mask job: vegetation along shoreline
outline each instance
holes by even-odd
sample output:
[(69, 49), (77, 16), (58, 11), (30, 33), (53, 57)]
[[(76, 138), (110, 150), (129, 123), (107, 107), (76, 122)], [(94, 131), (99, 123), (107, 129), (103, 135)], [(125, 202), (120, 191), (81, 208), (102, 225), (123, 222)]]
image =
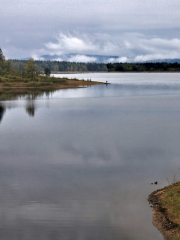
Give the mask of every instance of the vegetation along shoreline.
[(84, 81), (86, 80), (79, 80), (75, 78), (73, 79), (69, 79), (64, 77), (62, 78), (51, 76), (51, 71), (50, 69), (46, 67), (43, 72), (41, 71), (40, 71), (33, 58), (29, 59), (25, 64), (22, 69), (18, 70), (14, 69), (12, 66), (11, 62), (6, 60), (0, 47), (0, 90), (3, 91), (3, 89), (9, 89), (22, 88), (20, 89), (31, 88), (50, 89), (50, 90), (70, 88), (75, 88), (84, 87), (90, 85), (95, 85), (104, 84), (106, 83), (91, 81), (91, 79)]
[(151, 205), (153, 209), (153, 224), (162, 234), (166, 240), (179, 240), (180, 238), (180, 182), (178, 182), (163, 188), (155, 191), (150, 194), (148, 200)]

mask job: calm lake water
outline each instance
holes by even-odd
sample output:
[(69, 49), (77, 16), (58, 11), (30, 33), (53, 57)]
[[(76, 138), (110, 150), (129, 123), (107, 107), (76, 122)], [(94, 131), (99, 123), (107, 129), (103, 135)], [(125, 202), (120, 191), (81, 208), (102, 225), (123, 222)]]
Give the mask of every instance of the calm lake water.
[[(0, 194), (0, 240), (128, 240), (162, 240), (163, 238), (156, 228), (152, 225), (152, 210), (147, 201), (148, 195), (153, 191), (166, 185), (175, 178), (180, 178), (180, 74), (172, 73), (164, 74), (150, 73), (142, 74), (99, 73), (91, 74), (64, 75), (70, 78), (90, 79), (104, 82), (107, 81), (111, 84), (78, 89), (59, 90), (55, 92), (39, 92), (20, 94), (8, 92), (4, 94), (0, 93)], [(157, 180), (159, 185), (150, 185)]]

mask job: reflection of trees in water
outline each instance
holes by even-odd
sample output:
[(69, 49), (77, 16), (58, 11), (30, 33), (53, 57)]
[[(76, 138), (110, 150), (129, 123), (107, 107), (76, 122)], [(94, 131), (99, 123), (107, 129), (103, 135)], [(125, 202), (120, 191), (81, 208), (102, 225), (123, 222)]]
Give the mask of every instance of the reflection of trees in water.
[[(51, 90), (35, 89), (20, 89), (16, 88), (18, 89), (7, 89), (0, 92), (0, 101), (11, 100), (19, 100), (19, 99), (28, 101), (27, 102), (26, 105), (26, 111), (30, 117), (34, 117), (35, 115), (36, 108), (35, 104), (35, 100), (39, 98), (44, 98), (44, 96), (47, 98), (49, 98), (51, 94), (55, 92), (55, 90)], [(0, 103), (0, 123), (2, 119), (6, 108), (5, 107), (4, 105)]]
[(44, 94), (40, 95), (42, 94), (31, 93), (33, 94), (28, 94), (26, 97), (27, 100), (30, 101), (36, 100), (37, 98), (43, 95)]
[(35, 108), (36, 110), (35, 103), (36, 98), (37, 100), (37, 95), (32, 93), (33, 94), (28, 94), (26, 98), (27, 102), (26, 107), (26, 111), (30, 117), (34, 117), (35, 113)]
[(4, 105), (0, 104), (0, 122), (1, 122), (6, 109)]
[(35, 113), (35, 106), (33, 102), (32, 104), (28, 104), (26, 107), (26, 111), (30, 117), (34, 117)]
[(55, 91), (42, 91), (40, 92), (36, 92), (30, 93), (26, 95), (27, 104), (26, 107), (26, 111), (30, 117), (34, 117), (35, 115), (36, 106), (35, 105), (35, 101), (38, 97), (42, 97), (45, 94), (48, 99), (50, 95), (50, 94), (54, 92)]
[(10, 89), (12, 90), (7, 89), (0, 92), (0, 101), (11, 100), (25, 99), (30, 100), (34, 100), (39, 98), (43, 98), (41, 97), (46, 96), (46, 98), (49, 98), (50, 94), (54, 93), (56, 91), (54, 90), (50, 90), (32, 89), (20, 89), (16, 88), (18, 89)]

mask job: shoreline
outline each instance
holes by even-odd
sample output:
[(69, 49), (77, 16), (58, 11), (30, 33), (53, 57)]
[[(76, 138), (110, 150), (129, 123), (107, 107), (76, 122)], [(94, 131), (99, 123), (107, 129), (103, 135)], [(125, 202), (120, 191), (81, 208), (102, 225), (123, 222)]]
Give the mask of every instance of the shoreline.
[(79, 72), (77, 71), (53, 71), (52, 70), (51, 75), (54, 74), (84, 74), (88, 73), (86, 74), (91, 73), (108, 73), (108, 71), (83, 71), (85, 72), (81, 71)]
[(140, 72), (136, 71), (128, 71), (130, 72), (126, 71), (122, 72), (123, 71), (104, 71), (100, 72), (99, 70), (99, 72), (95, 71), (94, 72), (92, 71), (86, 72), (88, 71), (83, 72), (79, 72), (73, 71), (72, 72), (68, 71), (64, 71), (60, 72), (56, 71), (53, 72), (52, 70), (51, 75), (56, 74), (83, 74), (98, 73), (180, 73), (180, 71), (166, 71), (168, 72), (162, 71), (138, 71)]
[(180, 234), (179, 229), (180, 227), (175, 220), (175, 219), (172, 213), (170, 214), (169, 208), (166, 207), (164, 203), (165, 203), (165, 200), (163, 198), (164, 194), (169, 190), (171, 190), (180, 185), (179, 183), (174, 183), (174, 184), (167, 186), (161, 189), (157, 190), (153, 192), (149, 195), (148, 200), (149, 203), (153, 209), (153, 224), (161, 233), (166, 240), (171, 240), (180, 239)]
[(67, 80), (63, 82), (55, 83), (52, 85), (44, 85), (46, 84), (41, 85), (41, 84), (36, 86), (37, 82), (34, 82), (34, 87), (33, 85), (31, 86), (27, 85), (27, 83), (21, 82), (11, 82), (11, 85), (9, 86), (4, 86), (3, 83), (0, 83), (0, 91), (6, 90), (8, 89), (12, 90), (13, 89), (36, 89), (53, 90), (67, 89), (74, 88), (84, 88), (88, 86), (96, 85), (100, 85), (105, 84), (107, 83), (100, 82), (90, 81), (67, 79)]

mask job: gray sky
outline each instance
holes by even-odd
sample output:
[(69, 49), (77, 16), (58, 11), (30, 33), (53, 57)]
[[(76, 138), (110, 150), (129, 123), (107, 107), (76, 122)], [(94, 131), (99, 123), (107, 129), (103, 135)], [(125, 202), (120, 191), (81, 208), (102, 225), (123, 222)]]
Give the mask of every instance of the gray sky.
[[(119, 61), (126, 61), (130, 59), (135, 61), (164, 58), (180, 58), (180, 0), (111, 0), (50, 0), (0, 0), (0, 45), (6, 58), (15, 58), (19, 59), (23, 58), (32, 57), (36, 59), (44, 59), (40, 56), (48, 54), (59, 55), (58, 60), (63, 59), (63, 54), (75, 54), (69, 57), (69, 61), (93, 61), (96, 57), (90, 57), (85, 55), (99, 55), (118, 56)], [(118, 60), (111, 57), (107, 60), (114, 61)]]

